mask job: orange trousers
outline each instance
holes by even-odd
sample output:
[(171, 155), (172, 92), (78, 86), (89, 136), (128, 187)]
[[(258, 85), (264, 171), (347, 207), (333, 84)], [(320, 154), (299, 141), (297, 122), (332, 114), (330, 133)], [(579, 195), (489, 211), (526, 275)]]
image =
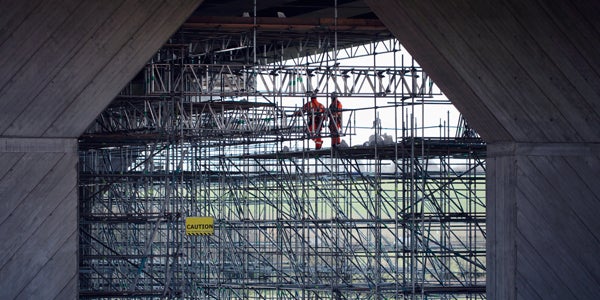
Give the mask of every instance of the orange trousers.
[(315, 143), (315, 148), (317, 149), (321, 149), (323, 142), (322, 138), (320, 136), (322, 125), (320, 122), (319, 123), (315, 123), (311, 124), (308, 125), (308, 129), (312, 137), (312, 139)]

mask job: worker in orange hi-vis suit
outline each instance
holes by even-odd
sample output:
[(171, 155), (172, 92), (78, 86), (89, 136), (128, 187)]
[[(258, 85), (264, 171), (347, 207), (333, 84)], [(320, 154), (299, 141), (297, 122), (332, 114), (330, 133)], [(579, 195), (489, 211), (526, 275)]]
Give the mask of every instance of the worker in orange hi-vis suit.
[(329, 125), (328, 125), (332, 139), (331, 144), (332, 142), (332, 147), (336, 147), (341, 144), (341, 139), (340, 134), (342, 122), (342, 105), (337, 96), (333, 94), (331, 97), (332, 101), (329, 107)]
[(311, 135), (312, 139), (315, 143), (316, 149), (321, 149), (323, 141), (320, 135), (324, 119), (325, 111), (325, 107), (318, 101), (316, 96), (312, 96), (310, 101), (303, 105), (302, 109), (297, 112), (296, 111), (296, 115), (307, 114), (308, 118), (307, 122), (308, 130)]

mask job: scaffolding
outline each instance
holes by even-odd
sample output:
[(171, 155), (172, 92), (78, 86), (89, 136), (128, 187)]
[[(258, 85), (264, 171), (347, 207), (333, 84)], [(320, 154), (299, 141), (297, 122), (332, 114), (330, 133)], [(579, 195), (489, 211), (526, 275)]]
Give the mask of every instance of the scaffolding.
[[(369, 66), (344, 64), (343, 58), (381, 54), (380, 46), (390, 53), (400, 52), (398, 40), (377, 41), (359, 51), (354, 48), (265, 64), (205, 64), (186, 47), (166, 46), (150, 61), (138, 79), (129, 84), (80, 139), (80, 299), (144, 298), (149, 299), (485, 299), (485, 143), (460, 119), (460, 128), (451, 130), (449, 118), (430, 131), (414, 120), (419, 111), (424, 118), (426, 107), (448, 102), (414, 61)], [(298, 114), (299, 104), (314, 94), (326, 100), (333, 92), (347, 103), (354, 101), (367, 104), (345, 107), (340, 134), (348, 144), (335, 148), (312, 149), (311, 137), (330, 138), (332, 134), (324, 123), (320, 132), (308, 131), (310, 116)], [(214, 235), (186, 235), (185, 219), (197, 216), (214, 217)], [(386, 112), (396, 120), (392, 129), (374, 122), (370, 129), (360, 125), (365, 117), (376, 120)], [(351, 140), (366, 130), (372, 134), (366, 143)], [(322, 120), (329, 121), (331, 112), (326, 109)]]

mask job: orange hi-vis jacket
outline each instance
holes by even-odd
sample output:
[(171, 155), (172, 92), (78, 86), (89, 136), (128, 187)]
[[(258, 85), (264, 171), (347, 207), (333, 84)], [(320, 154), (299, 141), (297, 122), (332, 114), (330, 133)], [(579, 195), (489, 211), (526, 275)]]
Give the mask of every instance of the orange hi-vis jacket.
[(336, 99), (331, 102), (331, 103), (329, 107), (330, 117), (330, 127), (334, 126), (338, 128), (340, 128), (342, 123), (342, 104)]
[(308, 124), (310, 125), (314, 124), (315, 125), (319, 125), (323, 123), (325, 108), (322, 104), (318, 102), (316, 98), (312, 98), (311, 101), (310, 101), (303, 105), (302, 110), (302, 111), (308, 115)]

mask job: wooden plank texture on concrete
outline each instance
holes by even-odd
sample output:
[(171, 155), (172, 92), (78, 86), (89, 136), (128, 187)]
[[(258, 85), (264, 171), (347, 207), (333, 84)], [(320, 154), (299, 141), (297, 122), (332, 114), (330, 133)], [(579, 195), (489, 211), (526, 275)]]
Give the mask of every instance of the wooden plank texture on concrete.
[[(594, 299), (600, 292), (600, 261), (596, 257), (600, 250), (600, 223), (596, 213), (600, 210), (600, 188), (597, 181), (600, 176), (600, 154), (595, 143), (488, 143), (487, 176), (487, 280), (488, 299), (532, 299)], [(516, 222), (516, 236), (505, 235), (507, 227), (507, 208), (498, 204), (515, 202)], [(511, 265), (504, 260), (509, 252), (501, 252), (505, 244), (513, 245), (515, 283), (513, 287), (505, 280), (511, 276), (503, 272)], [(514, 174), (507, 176), (509, 168), (516, 170)]]
[[(77, 290), (77, 287), (73, 288), (71, 281), (78, 275), (78, 262), (77, 258), (78, 244), (78, 236), (77, 231), (73, 231), (70, 236), (58, 249), (43, 267), (40, 271), (36, 273), (34, 278), (29, 281), (29, 284), (20, 291), (16, 298), (21, 299), (52, 299), (54, 295), (60, 295), (65, 287), (71, 287), (70, 294), (76, 297), (64, 298), (61, 299), (77, 299), (77, 295), (72, 292)], [(59, 276), (55, 276), (57, 271), (64, 272)], [(77, 198), (75, 193), (74, 198)]]
[[(568, 43), (563, 40), (555, 40), (554, 48), (560, 48), (573, 47), (574, 49), (565, 52), (564, 60), (571, 61), (589, 83), (593, 86), (597, 93), (600, 87), (595, 84), (600, 74), (600, 63), (598, 50), (600, 46), (600, 23), (597, 16), (600, 15), (600, 6), (597, 1), (539, 1), (540, 7), (546, 12), (548, 16), (556, 25), (559, 28), (555, 34), (565, 34), (560, 36), (568, 41)], [(587, 99), (595, 103), (596, 109), (598, 104), (594, 99)]]
[[(566, 295), (568, 299), (576, 299), (576, 294), (567, 287), (552, 270), (548, 270), (548, 263), (543, 260), (530, 258), (538, 258), (540, 255), (530, 243), (519, 233), (517, 234), (518, 252), (516, 263), (520, 267), (516, 270), (517, 274), (516, 286), (517, 292), (517, 299), (538, 299), (542, 300), (551, 299), (560, 299)], [(532, 276), (529, 274), (534, 274), (539, 272), (547, 272), (541, 276)], [(542, 290), (538, 289), (541, 286), (546, 287)]]
[(600, 33), (600, 21), (597, 16), (600, 15), (600, 6), (597, 1), (590, 0), (586, 1), (581, 0), (579, 1), (570, 1), (577, 7), (578, 17), (585, 21), (580, 23), (575, 29), (578, 30), (582, 27), (586, 27), (591, 25), (591, 28), (594, 28), (597, 33)]
[[(565, 188), (561, 182), (579, 181), (577, 176), (568, 178), (552, 170), (552, 160), (561, 160), (560, 156), (551, 159), (536, 157), (530, 157), (519, 161), (519, 177), (518, 188), (522, 196), (518, 201), (519, 223), (518, 228), (523, 237), (528, 238), (530, 242), (543, 257), (551, 262), (551, 268), (557, 273), (564, 284), (576, 290), (585, 289), (579, 295), (600, 295), (600, 261), (596, 258), (600, 250), (600, 240), (594, 230), (598, 225), (597, 218), (581, 211), (586, 208), (586, 197), (582, 198), (572, 197), (566, 194), (573, 191), (573, 187)], [(590, 210), (595, 208), (590, 206)]]
[[(72, 11), (64, 11), (62, 24), (56, 28), (46, 40), (37, 40), (41, 47), (26, 60), (15, 60), (21, 64), (20, 68), (11, 79), (11, 84), (3, 87), (0, 91), (0, 98), (4, 100), (0, 105), (3, 116), (0, 121), (0, 133), (4, 132), (9, 126), (38, 126), (36, 121), (19, 125), (12, 123), (35, 104), (38, 109), (51, 109), (59, 105), (61, 95), (48, 95), (47, 91), (53, 90), (59, 93), (63, 90), (67, 94), (71, 87), (77, 88), (80, 81), (87, 79), (80, 73), (94, 70), (82, 62), (77, 62), (76, 68), (69, 68), (75, 58), (85, 55), (82, 51), (82, 45), (92, 42), (97, 31), (115, 11), (119, 7), (120, 1), (110, 1), (103, 3), (99, 1), (92, 1), (87, 5), (81, 5)], [(60, 72), (69, 74), (67, 78), (58, 78)], [(31, 27), (39, 26), (32, 21), (28, 23)], [(102, 48), (106, 45), (98, 44), (97, 48)], [(27, 39), (27, 35), (20, 38)]]
[(71, 153), (77, 151), (77, 140), (73, 138), (67, 139), (69, 138), (6, 138), (0, 137), (0, 153)]
[(600, 151), (598, 154), (594, 155), (574, 157), (564, 157), (568, 164), (575, 170), (577, 170), (578, 175), (581, 181), (591, 193), (584, 195), (595, 201), (600, 202), (600, 184), (597, 183), (600, 177)]
[(54, 300), (71, 299), (78, 299), (78, 285), (79, 283), (78, 278), (79, 274), (77, 273), (76, 273), (63, 288), (60, 293), (59, 293), (53, 298)]
[[(486, 160), (486, 191), (485, 189), (486, 197), (486, 287), (493, 286), (497, 284), (495, 281), (497, 277), (490, 276), (487, 274), (495, 274), (497, 268), (496, 263), (497, 263), (496, 244), (500, 242), (501, 237), (496, 234), (497, 223), (495, 207), (502, 198), (500, 198), (498, 188), (495, 179), (498, 175), (497, 169), (498, 169), (498, 161), (496, 161), (496, 157), (488, 157)], [(490, 147), (488, 146), (488, 152)], [(492, 206), (495, 209), (491, 209)]]
[[(0, 268), (0, 299), (13, 299), (29, 286), (35, 277), (61, 248), (65, 243), (77, 230), (77, 197), (66, 197), (55, 210), (49, 212), (43, 223), (37, 228), (36, 233), (29, 238), (20, 248), (17, 254), (13, 255), (9, 261)], [(55, 269), (56, 276), (71, 278), (73, 270), (66, 267), (69, 266), (63, 266)], [(52, 298), (55, 296), (50, 294), (48, 298)], [(75, 262), (77, 257), (72, 257)]]
[(143, 67), (146, 62), (164, 42), (178, 27), (201, 1), (170, 1), (161, 7), (148, 18), (130, 38), (127, 45), (111, 58), (103, 68), (96, 74), (93, 80), (96, 84), (87, 86), (60, 114), (55, 116), (48, 128), (42, 135), (46, 136), (55, 136), (67, 133), (81, 134), (110, 101), (122, 88), (125, 82), (131, 79)]
[[(517, 27), (507, 33), (517, 37), (526, 31), (515, 22), (510, 13), (495, 2), (486, 3), (486, 5), (479, 5), (475, 2), (431, 1), (448, 22), (456, 37), (460, 37), (469, 47), (464, 50), (464, 57), (474, 58), (481, 62), (484, 67), (477, 67), (467, 60), (461, 61), (468, 71), (463, 73), (465, 79), (475, 74), (479, 75), (481, 81), (486, 83), (492, 93), (491, 98), (482, 98), (481, 101), (496, 103), (500, 112), (518, 119), (527, 135), (518, 137), (520, 141), (527, 137), (531, 140), (541, 135), (550, 140), (572, 138), (575, 132), (564, 119), (556, 108), (546, 101), (547, 97), (539, 86), (535, 84), (526, 69), (515, 59), (514, 54), (515, 49), (506, 45), (505, 37), (499, 36), (497, 31), (503, 32), (510, 25)], [(421, 3), (422, 8), (432, 3)], [(471, 84), (477, 84), (473, 80)]]
[(0, 246), (0, 266), (3, 266), (31, 236), (35, 233), (49, 211), (54, 211), (67, 195), (74, 192), (73, 191), (77, 185), (77, 173), (76, 166), (79, 156), (75, 153), (66, 153), (51, 171), (43, 178), (39, 184), (35, 186), (11, 213), (0, 225), (0, 236), (3, 242)]
[[(557, 28), (534, 2), (520, 1), (508, 5), (498, 2), (492, 2), (485, 5), (473, 3), (472, 6), (494, 11), (494, 13), (503, 12), (501, 18), (491, 18), (485, 20), (494, 36), (514, 61), (515, 68), (519, 70), (520, 75), (512, 74), (516, 76), (524, 76), (513, 89), (522, 97), (518, 102), (523, 103), (524, 111), (530, 114), (536, 118), (536, 124), (544, 129), (550, 140), (580, 141), (600, 139), (600, 131), (595, 128), (591, 128), (589, 124), (600, 124), (599, 119), (583, 95), (587, 86), (580, 88), (574, 87), (568, 75), (554, 63), (550, 54), (543, 45), (539, 44), (537, 37), (542, 37), (557, 31)], [(523, 20), (529, 20), (539, 25), (546, 19), (545, 32), (531, 32), (532, 28), (524, 24)], [(550, 134), (558, 131), (558, 137), (554, 137)], [(506, 64), (507, 59), (501, 61)], [(509, 77), (507, 82), (513, 81)]]
[(2, 179), (7, 173), (12, 171), (12, 169), (24, 155), (23, 153), (9, 153), (1, 152), (0, 150), (0, 182)]
[(515, 154), (527, 156), (553, 156), (576, 157), (583, 158), (596, 155), (600, 153), (600, 143), (515, 143)]
[[(593, 78), (597, 79), (600, 72), (600, 64), (598, 60), (589, 60), (590, 49), (600, 49), (600, 38), (599, 33), (581, 25), (579, 13), (574, 3), (566, 1), (553, 1), (541, 2), (538, 6), (530, 1), (516, 1), (512, 0), (509, 8), (519, 21), (529, 31), (528, 40), (535, 40), (540, 47), (537, 51), (543, 52), (544, 65), (540, 68), (554, 67), (554, 70), (533, 68), (524, 64), (524, 67), (546, 72), (547, 76), (536, 76), (542, 80), (547, 79), (553, 81), (546, 86), (549, 97), (562, 96), (572, 101), (561, 101), (560, 108), (561, 112), (567, 111), (574, 119), (584, 123), (579, 125), (587, 131), (592, 130), (591, 134), (600, 134), (597, 130), (589, 125), (597, 124), (600, 111), (600, 102), (594, 100), (600, 97), (600, 85), (594, 83)], [(522, 14), (529, 11), (535, 11), (537, 14)], [(525, 64), (535, 60), (525, 60)], [(578, 28), (578, 30), (569, 30), (572, 28)], [(580, 53), (586, 53), (587, 58)], [(573, 112), (568, 112), (572, 109), (577, 109)], [(572, 93), (573, 88), (577, 93)], [(572, 94), (579, 97), (571, 97)]]
[[(555, 189), (554, 195), (559, 199), (560, 211), (570, 210), (587, 230), (595, 237), (595, 240), (600, 241), (600, 222), (597, 221), (600, 210), (600, 199), (589, 196), (594, 194), (583, 179), (583, 176), (593, 170), (586, 170), (582, 168), (574, 169), (569, 165), (564, 157), (556, 156), (551, 157), (528, 157), (540, 174), (549, 179), (549, 185)], [(596, 248), (600, 252), (600, 243)]]
[[(98, 18), (90, 18), (90, 14), (94, 13), (98, 8), (95, 1), (92, 5), (87, 5), (68, 16), (64, 16), (70, 26), (58, 37), (66, 51), (48, 51), (48, 53), (40, 53), (42, 59), (49, 55), (50, 59), (57, 57), (61, 64), (45, 68), (54, 72), (42, 74), (41, 78), (51, 83), (34, 86), (36, 90), (34, 94), (26, 94), (27, 98), (17, 96), (27, 90), (20, 86), (12, 88), (18, 95), (6, 94), (12, 98), (23, 98), (27, 100), (24, 104), (10, 103), (10, 107), (14, 107), (13, 118), (0, 124), (0, 133), (5, 135), (24, 136), (39, 136), (48, 127), (49, 119), (54, 119), (57, 114), (92, 81), (95, 75), (128, 41), (131, 36), (143, 22), (147, 20), (148, 15), (159, 7), (161, 0), (155, 0), (146, 2), (130, 1), (118, 9), (112, 4), (102, 5), (109, 8), (99, 12)], [(72, 38), (68, 38), (72, 31), (79, 32), (78, 27), (84, 26), (80, 22), (90, 19), (89, 24), (81, 34)], [(24, 85), (31, 85), (36, 82), (29, 77), (23, 77), (18, 81)], [(106, 3), (120, 3), (111, 1)]]
[[(11, 80), (19, 71), (23, 65), (27, 63), (51, 36), (54, 31), (63, 23), (64, 19), (70, 15), (77, 6), (81, 4), (77, 1), (69, 0), (58, 0), (56, 1), (43, 1), (42, 4), (36, 7), (30, 7), (29, 12), (22, 12), (23, 22), (18, 23), (19, 25), (10, 32), (9, 38), (4, 41), (0, 47), (0, 68), (2, 71), (0, 74), (0, 91), (4, 91), (8, 87), (14, 84), (14, 80)], [(8, 8), (3, 8), (3, 12), (11, 10)], [(6, 108), (2, 105), (2, 109)]]
[(536, 208), (527, 203), (521, 203), (519, 207), (518, 219), (519, 225), (519, 234), (517, 238), (517, 261), (528, 260), (530, 264), (536, 266), (534, 270), (521, 269), (521, 264), (518, 265), (517, 270), (530, 285), (535, 286), (536, 292), (544, 299), (593, 299), (597, 293), (597, 288), (590, 284), (589, 278), (580, 273), (583, 269), (581, 265), (569, 251), (565, 241), (556, 238), (555, 233), (547, 227), (548, 223), (546, 217), (532, 213)]
[(0, 7), (8, 7), (12, 8), (4, 11), (0, 20), (0, 48), (2, 44), (8, 40), (12, 32), (25, 21), (27, 16), (33, 11), (35, 11), (40, 4), (46, 1), (40, 0), (32, 0), (28, 1), (16, 0), (4, 0), (0, 2)]
[[(202, 0), (188, 1), (184, 0), (170, 1), (161, 0), (143, 1), (91, 1), (84, 4), (77, 0), (64, 0), (63, 4), (51, 2), (47, 16), (33, 11), (27, 20), (18, 27), (19, 34), (11, 37), (0, 50), (6, 60), (0, 61), (0, 65), (6, 65), (5, 79), (0, 86), (0, 134), (7, 136), (22, 136), (39, 137), (46, 131), (46, 137), (77, 137), (93, 119), (112, 99), (130, 78), (134, 76), (160, 45), (170, 36)], [(30, 38), (27, 33), (46, 21), (50, 23)], [(22, 44), (27, 50), (13, 54), (14, 46)], [(67, 126), (62, 124), (62, 119), (71, 121)], [(47, 131), (53, 122), (55, 127)]]
[(486, 242), (486, 272), (498, 276), (487, 276), (486, 287), (493, 293), (487, 295), (492, 299), (516, 299), (515, 287), (516, 281), (516, 246), (515, 242), (516, 230), (516, 205), (515, 198), (516, 168), (515, 164), (516, 156), (495, 157), (486, 161), (486, 169), (488, 173), (486, 185), (486, 197), (487, 201), (486, 218), (487, 237)]
[(0, 224), (3, 224), (5, 221), (26, 196), (38, 185), (64, 155), (61, 153), (29, 153), (24, 155), (22, 159), (0, 180), (0, 207)]

